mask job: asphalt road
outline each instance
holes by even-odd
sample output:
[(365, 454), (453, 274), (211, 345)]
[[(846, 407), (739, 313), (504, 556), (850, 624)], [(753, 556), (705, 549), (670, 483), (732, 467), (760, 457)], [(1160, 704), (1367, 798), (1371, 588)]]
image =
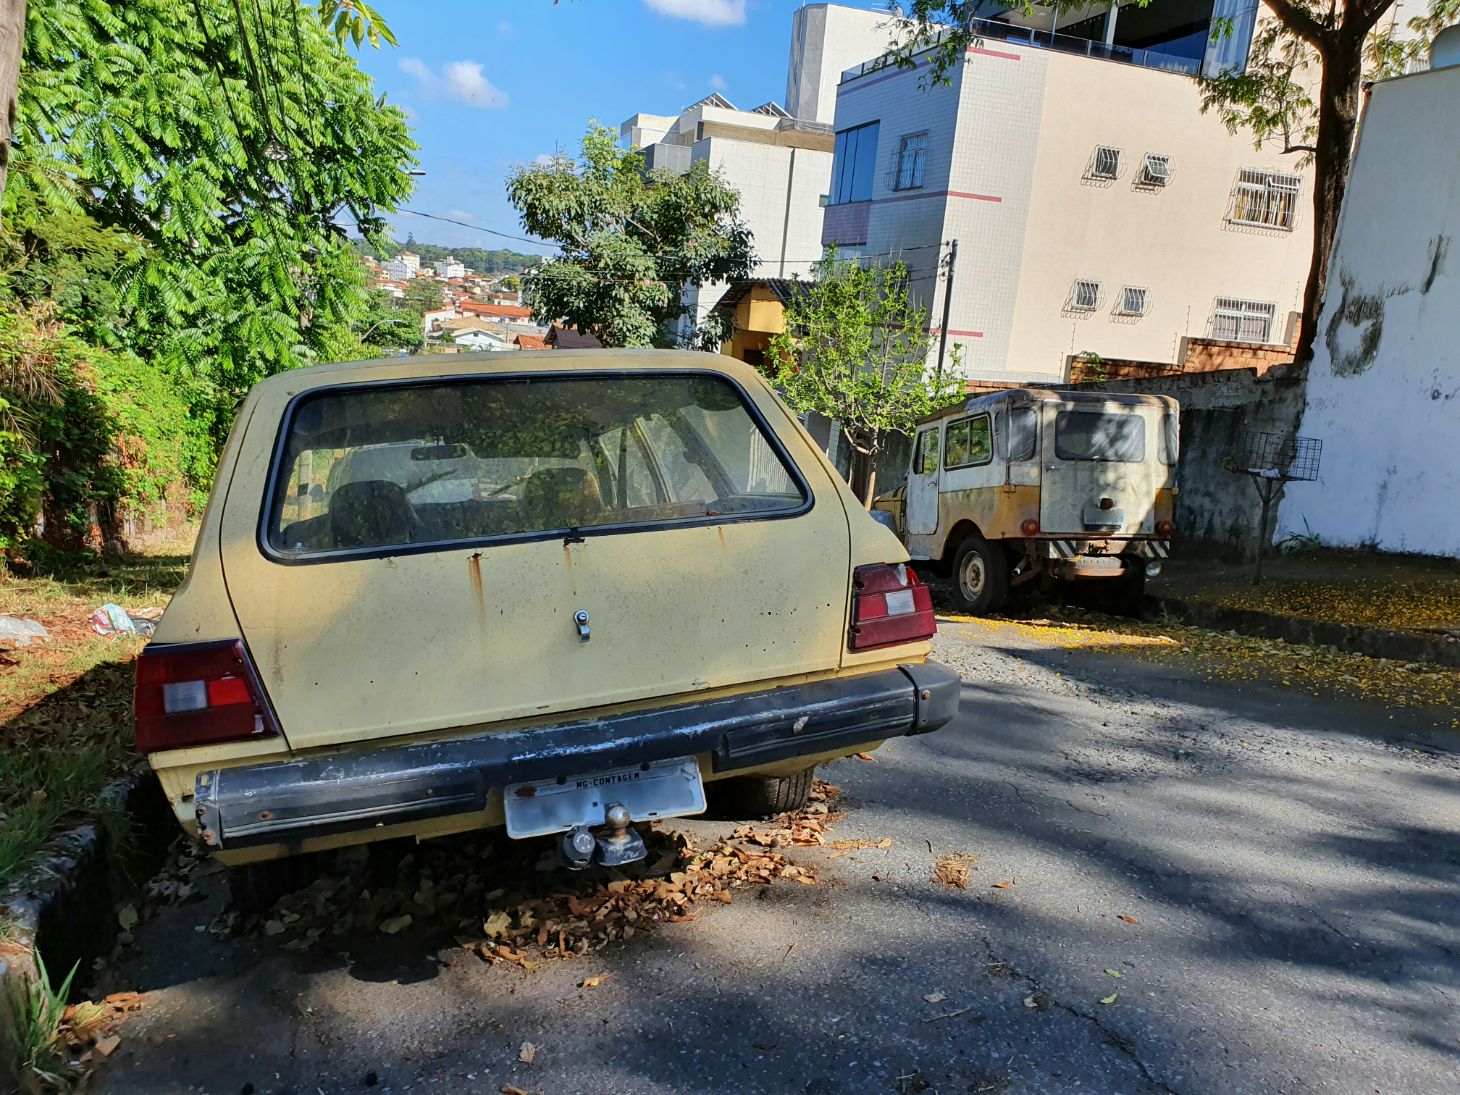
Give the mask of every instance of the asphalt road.
[[(532, 973), (491, 965), (433, 939), (359, 938), (344, 957), (289, 954), (262, 940), (217, 940), (205, 931), (222, 897), (165, 909), (142, 925), (116, 982), (149, 992), (148, 1005), (122, 1028), (122, 1045), (102, 1063), (93, 1090), (116, 1092), (522, 1091), (552, 1095), (573, 1092), (1440, 1092), (1460, 1090), (1460, 755), (1460, 738), (1413, 716), (1193, 677), (1107, 654), (1062, 651), (1006, 630), (984, 631), (949, 624), (937, 652), (967, 679), (959, 722), (935, 735), (891, 743), (873, 762), (839, 761), (826, 775), (845, 790), (836, 838), (894, 842), (829, 860), (830, 849), (813, 849), (824, 883), (767, 887), (589, 959), (548, 964)], [(977, 855), (967, 890), (947, 890), (930, 880), (936, 855)], [(576, 986), (599, 972), (613, 975), (595, 989)], [(518, 1059), (524, 1041), (537, 1047), (530, 1065)]]

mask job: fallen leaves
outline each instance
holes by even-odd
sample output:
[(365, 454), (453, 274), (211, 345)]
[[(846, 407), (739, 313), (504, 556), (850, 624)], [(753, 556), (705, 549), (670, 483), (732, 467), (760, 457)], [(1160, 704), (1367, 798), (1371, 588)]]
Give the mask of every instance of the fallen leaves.
[(518, 1060), (525, 1064), (532, 1064), (535, 1058), (538, 1048), (534, 1043), (525, 1040), (520, 1047), (518, 1055)]
[(1138, 918), (1132, 915), (1121, 913), (1123, 914), (1117, 914), (1117, 919), (1129, 925), (1136, 925), (1140, 922)]
[(993, 884), (993, 888), (998, 889), (1007, 889), (1011, 888), (1015, 885), (1014, 881), (1010, 880), (1008, 881), (1001, 881)]
[(940, 856), (935, 860), (933, 875), (930, 880), (948, 889), (967, 889), (970, 881), (970, 869), (977, 861), (977, 856), (964, 853), (953, 853)]
[(1103, 1005), (1111, 1005), (1115, 1003), (1118, 997), (1118, 993), (1112, 993), (1107, 996), (1102, 998), (1098, 1001)]
[(142, 1008), (146, 999), (142, 993), (125, 991), (110, 994), (98, 1002), (84, 1001), (66, 1007), (62, 1014), (61, 1035), (68, 1046), (82, 1054), (82, 1064), (91, 1051), (105, 1058), (115, 1051), (122, 1039), (115, 1029), (125, 1016)]
[(612, 975), (607, 973), (582, 979), (577, 986), (580, 988), (595, 988), (599, 986)]
[(408, 913), (381, 921), (380, 928), (381, 933), (392, 935), (397, 934), (411, 926), (414, 917)]
[(1106, 968), (1103, 972), (1110, 977), (1117, 979), (1121, 979), (1122, 975), (1119, 971), (1110, 968)]

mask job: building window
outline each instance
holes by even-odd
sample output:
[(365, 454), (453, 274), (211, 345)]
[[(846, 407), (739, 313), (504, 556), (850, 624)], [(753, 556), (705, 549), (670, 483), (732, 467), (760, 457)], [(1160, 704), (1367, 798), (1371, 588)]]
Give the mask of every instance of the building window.
[(1091, 178), (1110, 180), (1116, 179), (1119, 173), (1121, 156), (1120, 149), (1109, 146), (1097, 146), (1090, 172)]
[(1243, 169), (1240, 173), (1235, 192), (1231, 220), (1237, 223), (1291, 230), (1294, 226), (1301, 183), (1299, 176), (1256, 169)]
[(1142, 185), (1152, 187), (1164, 187), (1171, 178), (1170, 156), (1154, 154), (1148, 154), (1145, 158), (1141, 173), (1140, 181)]
[(1230, 298), (1218, 298), (1212, 324), (1212, 336), (1215, 340), (1257, 343), (1271, 343), (1272, 328), (1275, 316), (1275, 304)]
[(1098, 307), (1100, 296), (1100, 282), (1092, 280), (1075, 280), (1068, 306), (1069, 310), (1086, 312), (1093, 311)]
[(922, 188), (924, 181), (924, 172), (928, 138), (927, 131), (902, 137), (900, 142), (897, 171), (894, 189), (899, 191)]
[(947, 425), (944, 452), (944, 468), (949, 469), (990, 463), (992, 456), (991, 424), (988, 414), (982, 414)]
[(840, 132), (836, 135), (833, 164), (831, 204), (836, 205), (871, 200), (880, 123), (873, 122)]
[(1148, 307), (1148, 290), (1143, 287), (1135, 287), (1127, 286), (1123, 287), (1118, 315), (1135, 317), (1145, 315)]

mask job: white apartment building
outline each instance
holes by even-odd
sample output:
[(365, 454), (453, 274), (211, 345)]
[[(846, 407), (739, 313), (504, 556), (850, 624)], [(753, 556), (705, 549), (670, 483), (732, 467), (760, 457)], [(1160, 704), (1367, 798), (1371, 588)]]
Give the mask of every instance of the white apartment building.
[(409, 272), (409, 276), (413, 278), (419, 276), (420, 268), (420, 257), (414, 253), (406, 251), (401, 253), (396, 257), (396, 261), (401, 262)]
[(462, 278), (466, 276), (466, 269), (463, 263), (452, 258), (440, 261), (436, 261), (433, 265), (437, 276), (446, 279)]
[[(716, 92), (671, 115), (636, 114), (620, 125), (621, 138), (629, 146), (643, 149), (648, 168), (682, 172), (701, 161), (721, 174), (741, 195), (741, 216), (751, 231), (756, 259), (754, 278), (777, 279), (808, 275), (821, 254), (821, 205), (831, 172), (835, 89), (843, 69), (885, 49), (891, 38), (885, 12), (827, 4), (810, 4), (794, 12), (785, 106), (771, 101), (744, 111)], [(730, 288), (720, 283), (688, 291), (686, 298), (697, 325)]]
[(946, 86), (929, 86), (927, 59), (914, 71), (880, 66), (875, 60), (844, 72), (836, 91), (834, 166), (821, 241), (854, 255), (901, 255), (909, 267), (911, 289), (941, 334), (947, 303), (946, 343), (961, 353), (961, 372), (971, 379), (1014, 382), (1064, 380), (1072, 355), (1155, 362), (1178, 362), (1188, 338), (1285, 345), (1291, 338), (1311, 252), (1311, 172), (1275, 150), (1255, 151), (1250, 134), (1229, 134), (1214, 115), (1202, 115), (1194, 73), (1245, 64), (1255, 6), (1238, 0), (1217, 0), (1217, 17), (1234, 16), (1236, 33), (1214, 46), (1209, 39), (1213, 5), (1193, 0), (1113, 10), (1055, 28), (1053, 13), (987, 8), (980, 35)]
[(400, 281), (409, 280), (415, 277), (415, 271), (399, 257), (383, 262), (381, 269), (384, 276), (394, 281)]

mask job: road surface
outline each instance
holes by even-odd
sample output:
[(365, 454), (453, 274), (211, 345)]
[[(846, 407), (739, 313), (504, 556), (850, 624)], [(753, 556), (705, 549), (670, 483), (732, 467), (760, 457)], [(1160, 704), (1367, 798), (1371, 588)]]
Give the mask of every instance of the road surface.
[[(572, 1092), (1434, 1092), (1460, 1090), (1460, 763), (1448, 713), (1404, 714), (1191, 674), (1117, 653), (1063, 650), (1016, 627), (945, 625), (936, 654), (966, 676), (959, 722), (927, 738), (897, 740), (868, 761), (842, 760), (825, 774), (844, 791), (836, 839), (893, 842), (887, 849), (806, 852), (823, 876), (819, 887), (775, 884), (582, 961), (549, 963), (532, 972), (483, 962), (438, 938), (364, 936), (336, 955), (288, 954), (264, 938), (216, 939), (205, 929), (222, 907), (217, 880), (200, 879), (206, 900), (163, 909), (140, 925), (113, 983), (148, 992), (147, 1006), (123, 1025), (121, 1046), (100, 1065), (93, 1090), (112, 1092), (520, 1091), (555, 1095)], [(966, 890), (931, 881), (938, 855), (976, 855)], [(578, 988), (585, 976), (611, 974), (598, 987)]]

